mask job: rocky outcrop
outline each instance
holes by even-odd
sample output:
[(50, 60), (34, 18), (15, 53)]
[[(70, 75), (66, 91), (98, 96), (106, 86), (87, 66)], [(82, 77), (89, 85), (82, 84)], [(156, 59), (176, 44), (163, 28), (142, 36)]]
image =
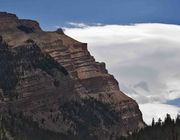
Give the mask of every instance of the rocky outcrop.
[(86, 137), (94, 136), (105, 140), (114, 139), (118, 136), (123, 135), (140, 128), (144, 126), (141, 113), (136, 102), (120, 91), (118, 83), (113, 76), (109, 74), (105, 67), (105, 63), (96, 62), (93, 56), (91, 56), (87, 48), (87, 44), (79, 42), (65, 35), (61, 28), (54, 32), (46, 32), (41, 29), (36, 21), (30, 20), (18, 19), (15, 15), (3, 12), (0, 15), (0, 37), (1, 35), (0, 44), (0, 98), (1, 110), (5, 109), (9, 109), (15, 112), (19, 112), (23, 111), (23, 115), (30, 116), (36, 123), (37, 121), (41, 128), (60, 133)]

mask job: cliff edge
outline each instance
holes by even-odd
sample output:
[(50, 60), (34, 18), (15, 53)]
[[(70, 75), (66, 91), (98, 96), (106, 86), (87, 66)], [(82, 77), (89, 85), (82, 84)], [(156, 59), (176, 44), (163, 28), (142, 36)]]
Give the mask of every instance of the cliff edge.
[(65, 35), (62, 29), (52, 32), (43, 31), (40, 27), (38, 22), (31, 20), (19, 19), (16, 15), (4, 12), (0, 12), (0, 75), (0, 110), (2, 113), (8, 110), (10, 110), (15, 113), (21, 112), (24, 115), (32, 118), (32, 120), (38, 123), (39, 127), (55, 132), (70, 135), (86, 137), (96, 137), (97, 139), (112, 140), (121, 135), (125, 135), (133, 131), (141, 128), (145, 125), (142, 119), (142, 115), (136, 102), (119, 90), (118, 81), (106, 70), (105, 63), (96, 62), (94, 58), (89, 52), (87, 48), (87, 44), (79, 42)]

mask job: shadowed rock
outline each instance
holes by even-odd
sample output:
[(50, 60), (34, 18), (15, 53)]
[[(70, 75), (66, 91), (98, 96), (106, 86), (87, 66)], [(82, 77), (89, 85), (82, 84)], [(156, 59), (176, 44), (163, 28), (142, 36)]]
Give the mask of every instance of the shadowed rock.
[(1, 22), (0, 33), (2, 37), (0, 40), (0, 64), (1, 68), (0, 73), (0, 97), (3, 107), (1, 106), (0, 110), (9, 109), (16, 113), (16, 112), (23, 111), (25, 116), (29, 116), (33, 118), (33, 121), (37, 122), (41, 128), (51, 130), (49, 131), (78, 136), (87, 137), (94, 136), (100, 139), (109, 140), (121, 135), (126, 135), (127, 133), (144, 127), (144, 123), (142, 119), (142, 115), (136, 102), (121, 92), (117, 82), (113, 75), (109, 74), (105, 67), (105, 63), (96, 62), (94, 58), (89, 52), (87, 48), (87, 44), (79, 42), (65, 35), (61, 28), (54, 32), (43, 32), (36, 21), (19, 19), (14, 15), (6, 13), (0, 13), (0, 24)]

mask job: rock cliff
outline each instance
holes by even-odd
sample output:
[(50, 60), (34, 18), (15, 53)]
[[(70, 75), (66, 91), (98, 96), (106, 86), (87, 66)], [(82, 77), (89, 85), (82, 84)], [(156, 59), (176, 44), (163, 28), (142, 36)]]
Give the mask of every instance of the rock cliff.
[(109, 74), (105, 67), (105, 63), (96, 62), (94, 58), (89, 52), (87, 48), (87, 44), (79, 42), (65, 35), (62, 29), (52, 32), (47, 32), (42, 30), (37, 22), (32, 20), (19, 19), (16, 15), (4, 12), (0, 12), (0, 95), (0, 110), (1, 112), (9, 110), (13, 111), (14, 113), (21, 112), (26, 116), (31, 117), (33, 121), (37, 122), (40, 127), (51, 131), (68, 135), (87, 137), (93, 136), (99, 139), (107, 140), (114, 139), (118, 136), (125, 135), (130, 132), (143, 127), (144, 123), (142, 119), (142, 115), (136, 102), (120, 91), (118, 84), (113, 75)]

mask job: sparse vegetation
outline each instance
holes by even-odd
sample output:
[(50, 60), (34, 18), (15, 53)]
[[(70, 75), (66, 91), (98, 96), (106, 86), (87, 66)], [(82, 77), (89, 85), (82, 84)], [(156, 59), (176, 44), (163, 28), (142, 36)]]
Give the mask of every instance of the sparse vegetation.
[[(18, 96), (15, 90), (20, 80), (21, 82), (21, 77), (23, 77), (25, 73), (31, 73), (31, 71), (38, 69), (40, 69), (50, 75), (54, 78), (54, 84), (57, 88), (59, 85), (59, 79), (63, 77), (63, 75), (68, 75), (68, 71), (57, 62), (49, 55), (41, 51), (41, 50), (34, 42), (33, 44), (33, 40), (27, 40), (28, 44), (24, 46), (20, 46), (13, 49), (6, 44), (2, 39), (2, 37), (0, 37), (0, 83), (0, 87), (3, 91), (4, 95), (0, 96), (5, 96), (11, 99)], [(57, 78), (58, 73), (60, 75), (58, 79)], [(56, 73), (53, 71), (57, 71)]]

